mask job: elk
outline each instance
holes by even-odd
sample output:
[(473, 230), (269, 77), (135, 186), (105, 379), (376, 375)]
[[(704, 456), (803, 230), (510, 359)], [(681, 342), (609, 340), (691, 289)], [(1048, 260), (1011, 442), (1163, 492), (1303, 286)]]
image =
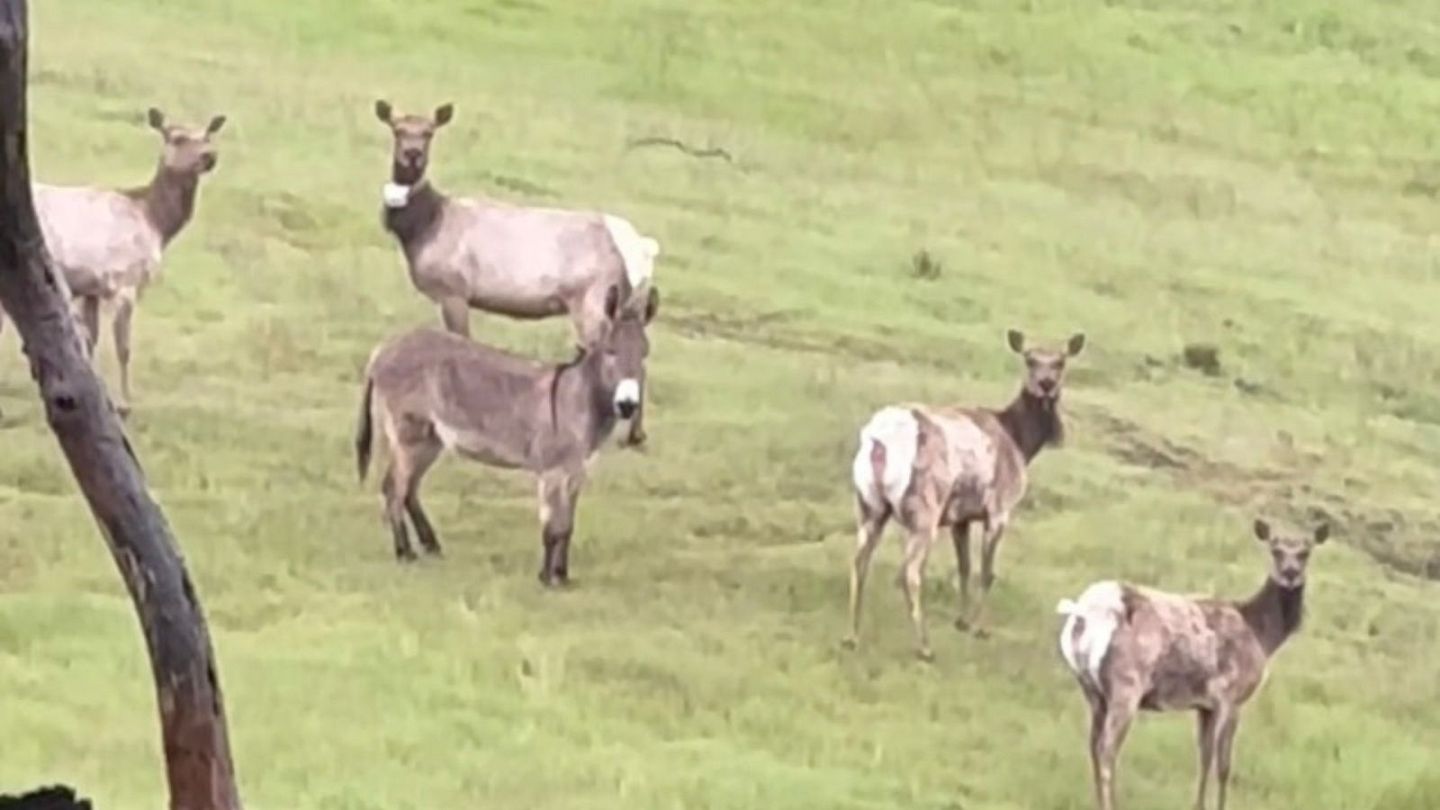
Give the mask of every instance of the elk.
[(549, 367), (439, 329), (421, 328), (377, 347), (368, 365), (356, 438), (357, 461), (362, 482), (367, 475), (373, 444), (373, 422), (380, 423), (390, 458), (381, 487), (385, 517), (391, 529), (396, 557), (403, 562), (415, 560), (404, 518), (408, 515), (422, 546), (428, 554), (440, 555), (440, 542), (420, 503), (419, 487), (424, 474), (447, 449), (489, 466), (530, 471), (537, 477), (543, 552), (539, 578), (546, 587), (569, 582), (569, 553), (577, 500), (593, 458), (621, 419), (633, 419), (642, 405), (649, 342), (645, 330), (659, 308), (658, 288), (651, 287), (642, 313), (625, 306), (621, 286), (614, 285), (604, 299), (605, 328), (594, 345), (581, 348), (575, 361)]
[[(640, 299), (652, 278), (659, 243), (640, 234), (628, 220), (604, 213), (517, 206), (481, 197), (453, 198), (441, 192), (426, 177), (433, 136), (454, 117), (452, 103), (437, 107), (432, 117), (396, 114), (387, 100), (376, 101), (375, 116), (390, 128), (393, 138), (391, 181), (384, 186), (382, 223), (400, 244), (413, 286), (437, 305), (447, 330), (469, 338), (469, 309), (529, 320), (569, 315), (580, 347), (593, 347), (602, 338), (608, 323), (605, 308), (610, 289), (620, 287), (623, 305)], [(626, 443), (640, 446), (645, 440), (643, 407), (632, 420)]]
[(113, 305), (113, 337), (120, 373), (121, 396), (116, 409), (128, 414), (131, 397), (130, 372), (132, 319), (141, 293), (158, 276), (163, 251), (193, 217), (200, 177), (214, 169), (219, 157), (212, 138), (225, 125), (225, 115), (215, 115), (204, 129), (168, 124), (161, 110), (149, 108), (147, 122), (163, 139), (156, 172), (147, 186), (123, 190), (34, 184), (34, 205), (51, 258), (67, 285), (86, 340), (86, 349), (92, 356), (99, 334), (99, 312), (102, 304)]
[[(888, 406), (876, 412), (860, 431), (859, 447), (852, 465), (858, 528), (850, 582), (851, 630), (844, 645), (857, 647), (863, 593), (870, 563), (887, 523), (893, 518), (905, 532), (903, 565), (899, 581), (906, 598), (916, 638), (918, 655), (925, 660), (932, 658), (921, 601), (924, 567), (939, 530), (949, 526), (957, 558), (961, 611), (956, 626), (986, 636), (986, 601), (994, 579), (994, 565), (999, 542), (1027, 487), (1027, 466), (1045, 446), (1062, 443), (1064, 430), (1059, 404), (1067, 361), (1081, 352), (1085, 342), (1084, 334), (1073, 334), (1064, 349), (1026, 348), (1024, 334), (1012, 329), (1007, 334), (1009, 347), (1024, 358), (1025, 372), (1020, 391), (1003, 410), (913, 404)], [(969, 527), (973, 522), (983, 527), (980, 581), (981, 596), (973, 618), (969, 620), (971, 563)]]
[(1254, 536), (1267, 547), (1271, 558), (1267, 577), (1257, 592), (1244, 602), (1178, 595), (1117, 581), (1100, 581), (1089, 586), (1077, 600), (1062, 599), (1056, 610), (1066, 617), (1059, 638), (1060, 653), (1079, 684), (1091, 710), (1090, 751), (1097, 803), (1101, 810), (1114, 808), (1114, 774), (1119, 751), (1137, 711), (1196, 711), (1200, 767), (1195, 809), (1204, 810), (1212, 766), (1218, 781), (1218, 810), (1225, 809), (1234, 738), (1241, 708), (1265, 681), (1268, 662), (1302, 622), (1306, 567), (1313, 548), (1325, 542), (1331, 532), (1327, 523), (1317, 527), (1312, 536), (1279, 535), (1262, 518), (1254, 522)]

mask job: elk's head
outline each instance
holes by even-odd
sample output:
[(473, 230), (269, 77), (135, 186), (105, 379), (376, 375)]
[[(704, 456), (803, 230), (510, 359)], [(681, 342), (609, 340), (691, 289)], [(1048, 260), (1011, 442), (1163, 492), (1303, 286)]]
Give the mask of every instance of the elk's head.
[(617, 284), (608, 290), (605, 302), (605, 311), (609, 324), (604, 337), (595, 350), (600, 352), (600, 367), (601, 383), (605, 390), (613, 392), (612, 399), (616, 414), (622, 419), (630, 419), (638, 410), (645, 394), (646, 374), (645, 364), (650, 348), (646, 328), (657, 312), (659, 303), (658, 289), (651, 287), (642, 309), (624, 305), (621, 299), (621, 290)]
[(1024, 359), (1026, 369), (1023, 388), (1030, 396), (1045, 402), (1053, 403), (1060, 398), (1067, 361), (1081, 352), (1085, 344), (1084, 333), (1077, 333), (1071, 337), (1063, 349), (1027, 348), (1023, 333), (1012, 328), (1007, 335), (1009, 347)]
[(1310, 536), (1276, 534), (1264, 519), (1255, 519), (1254, 534), (1259, 541), (1267, 546), (1271, 556), (1270, 578), (1282, 588), (1293, 589), (1302, 586), (1305, 581), (1306, 570), (1312, 550), (1326, 541), (1331, 533), (1328, 523), (1320, 524)]
[[(393, 186), (407, 188), (412, 187), (423, 180), (428, 164), (430, 148), (435, 132), (450, 121), (453, 115), (453, 104), (447, 103), (437, 108), (432, 117), (410, 114), (396, 115), (388, 101), (378, 100), (375, 105), (375, 113), (378, 119), (390, 128), (393, 138), (391, 179)], [(387, 203), (391, 202), (387, 190)]]
[(197, 177), (214, 169), (218, 162), (218, 153), (212, 137), (226, 124), (226, 116), (215, 115), (206, 127), (202, 129), (167, 123), (164, 114), (158, 109), (153, 107), (148, 110), (147, 117), (149, 126), (160, 134), (163, 140), (161, 163), (167, 171)]

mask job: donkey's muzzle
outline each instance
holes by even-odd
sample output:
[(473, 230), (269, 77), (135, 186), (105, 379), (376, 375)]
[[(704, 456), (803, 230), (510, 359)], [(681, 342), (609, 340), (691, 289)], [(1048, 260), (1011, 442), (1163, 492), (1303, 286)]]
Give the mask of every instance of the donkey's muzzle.
[(625, 379), (620, 382), (616, 389), (614, 397), (614, 404), (617, 414), (623, 419), (631, 419), (639, 408), (641, 391), (639, 382), (634, 379)]

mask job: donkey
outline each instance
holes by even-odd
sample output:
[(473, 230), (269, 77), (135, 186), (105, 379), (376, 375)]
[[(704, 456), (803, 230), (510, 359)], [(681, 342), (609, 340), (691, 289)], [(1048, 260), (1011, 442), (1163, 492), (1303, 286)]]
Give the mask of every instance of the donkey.
[(1270, 551), (1270, 569), (1263, 585), (1250, 599), (1238, 602), (1178, 595), (1116, 581), (1097, 582), (1088, 587), (1077, 600), (1062, 600), (1056, 609), (1066, 617), (1059, 639), (1061, 654), (1079, 684), (1091, 709), (1090, 750), (1098, 806), (1102, 810), (1114, 808), (1113, 780), (1119, 750), (1137, 711), (1197, 711), (1200, 772), (1194, 808), (1204, 810), (1212, 764), (1218, 779), (1218, 809), (1225, 810), (1233, 742), (1242, 705), (1256, 693), (1266, 678), (1267, 664), (1302, 622), (1306, 567), (1313, 548), (1325, 542), (1331, 530), (1322, 523), (1310, 537), (1277, 535), (1264, 520), (1256, 519), (1253, 533)]
[[(916, 637), (919, 657), (932, 658), (921, 603), (924, 568), (939, 529), (949, 526), (957, 557), (962, 614), (955, 624), (984, 638), (987, 597), (994, 580), (995, 555), (1011, 514), (1027, 490), (1027, 466), (1045, 446), (1063, 442), (1064, 429), (1059, 407), (1067, 360), (1082, 352), (1085, 335), (1076, 333), (1063, 350), (1026, 349), (1023, 333), (1011, 329), (1007, 335), (1010, 348), (1024, 358), (1026, 370), (1019, 394), (1002, 410), (906, 404), (881, 408), (863, 427), (851, 471), (857, 506), (857, 544), (852, 564), (850, 587), (851, 630), (844, 645), (857, 647), (864, 587), (872, 557), (889, 519), (895, 519), (906, 533), (901, 579)], [(970, 524), (979, 522), (984, 528), (980, 583), (982, 593), (973, 619), (964, 618), (970, 609)]]
[[(607, 329), (606, 301), (610, 289), (620, 286), (623, 305), (639, 299), (652, 278), (659, 243), (641, 235), (627, 219), (597, 212), (516, 206), (485, 198), (452, 198), (442, 193), (425, 177), (434, 133), (453, 118), (453, 104), (444, 104), (431, 117), (396, 114), (386, 100), (376, 101), (376, 116), (393, 134), (391, 181), (384, 188), (383, 224), (401, 246), (414, 287), (438, 305), (445, 327), (468, 338), (470, 308), (520, 319), (539, 319), (568, 314), (581, 347), (594, 347)], [(643, 405), (632, 421), (626, 443), (637, 446), (644, 442)]]
[(572, 363), (548, 367), (445, 331), (427, 328), (410, 332), (377, 348), (368, 365), (356, 439), (357, 462), (362, 482), (367, 475), (373, 444), (372, 422), (380, 421), (391, 459), (382, 482), (384, 513), (392, 531), (395, 554), (401, 562), (415, 559), (404, 521), (407, 513), (426, 553), (440, 555), (442, 546), (418, 499), (420, 480), (447, 448), (489, 466), (530, 470), (537, 478), (544, 553), (538, 579), (547, 586), (567, 583), (569, 552), (577, 501), (591, 461), (621, 419), (634, 419), (642, 404), (649, 341), (645, 330), (659, 308), (658, 288), (651, 287), (642, 312), (624, 306), (621, 286), (614, 285), (602, 304), (607, 326), (593, 347), (583, 348)]
[(99, 312), (102, 302), (114, 305), (113, 336), (120, 373), (121, 396), (116, 408), (123, 414), (128, 413), (131, 398), (130, 373), (132, 317), (143, 290), (158, 276), (163, 251), (193, 217), (200, 177), (214, 169), (219, 157), (212, 138), (225, 125), (225, 116), (215, 115), (204, 130), (167, 124), (161, 110), (149, 108), (148, 124), (162, 136), (162, 148), (156, 172), (147, 186), (123, 190), (34, 184), (34, 203), (46, 245), (59, 275), (65, 280), (91, 356), (99, 336)]

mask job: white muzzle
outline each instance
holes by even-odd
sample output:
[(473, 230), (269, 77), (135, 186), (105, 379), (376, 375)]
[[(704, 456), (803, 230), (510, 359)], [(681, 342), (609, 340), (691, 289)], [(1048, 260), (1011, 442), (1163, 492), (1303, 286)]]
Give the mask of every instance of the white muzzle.
[(614, 398), (614, 403), (617, 410), (621, 415), (627, 417), (637, 409), (640, 403), (641, 389), (639, 382), (631, 377), (621, 381), (616, 388)]
[(382, 195), (385, 206), (389, 208), (397, 208), (404, 207), (407, 203), (412, 187), (391, 182), (385, 184), (382, 191)]

